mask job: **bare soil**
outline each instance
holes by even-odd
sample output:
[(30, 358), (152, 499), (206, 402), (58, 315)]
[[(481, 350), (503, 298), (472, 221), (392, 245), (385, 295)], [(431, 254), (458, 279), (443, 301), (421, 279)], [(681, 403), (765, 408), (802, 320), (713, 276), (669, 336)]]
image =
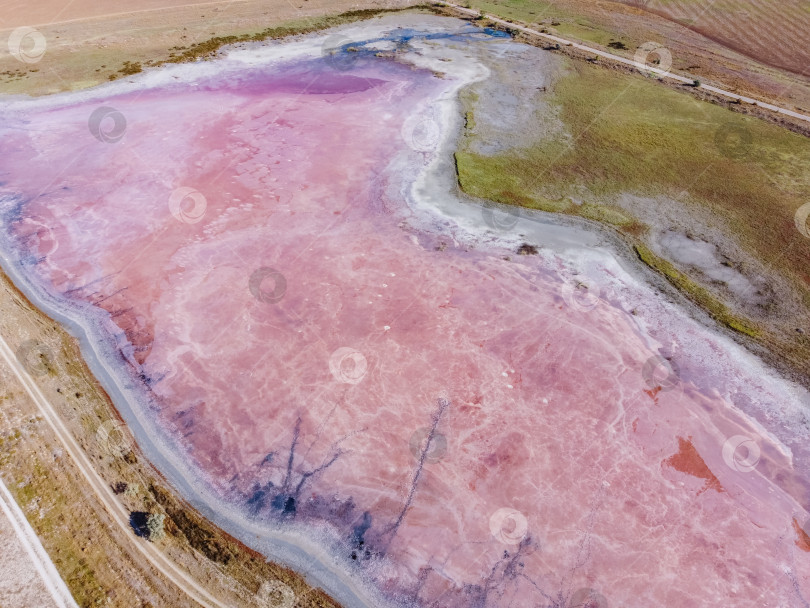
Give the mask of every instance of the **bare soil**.
[[(321, 591), (310, 588), (295, 572), (270, 563), (209, 523), (182, 500), (143, 457), (120, 421), (113, 405), (82, 360), (76, 340), (31, 305), (4, 275), (0, 275), (0, 332), (14, 351), (34, 340), (42, 364), (34, 368), (37, 384), (90, 458), (98, 472), (130, 512), (164, 513), (166, 535), (155, 542), (163, 553), (228, 606), (256, 606), (256, 594), (263, 583), (278, 581), (290, 587), (298, 598), (297, 607), (338, 606)], [(0, 377), (0, 472), (80, 606), (97, 605), (131, 607), (196, 605), (175, 585), (167, 580), (136, 551), (133, 544), (151, 542), (118, 525), (88, 486), (80, 470), (62, 448), (62, 444), (7, 366), (1, 364)], [(106, 435), (99, 431), (100, 426), (111, 431)]]
[[(413, 0), (366, 0), (359, 2), (344, 0), (307, 0), (303, 3), (287, 2), (283, 0), (241, 0), (200, 5), (166, 1), (158, 11), (156, 0), (139, 0), (130, 12), (120, 13), (120, 7), (109, 16), (99, 16), (97, 7), (89, 1), (79, 2), (79, 9), (70, 13), (82, 16), (79, 20), (32, 25), (45, 39), (45, 52), (38, 61), (26, 63), (5, 52), (0, 54), (0, 94), (25, 94), (35, 96), (86, 88), (136, 73), (149, 64), (169, 60), (183, 51), (212, 39), (228, 36), (254, 35), (268, 28), (288, 24), (294, 30), (305, 30), (318, 25), (324, 16), (353, 11), (396, 9), (418, 4)], [(9, 23), (29, 25), (38, 21), (43, 10), (39, 4), (21, 4), (14, 18), (5, 17)], [(12, 29), (0, 30), (0, 39), (4, 48)], [(65, 3), (50, 1), (44, 3), (54, 12), (55, 6)], [(109, 9), (112, 2), (99, 3)]]

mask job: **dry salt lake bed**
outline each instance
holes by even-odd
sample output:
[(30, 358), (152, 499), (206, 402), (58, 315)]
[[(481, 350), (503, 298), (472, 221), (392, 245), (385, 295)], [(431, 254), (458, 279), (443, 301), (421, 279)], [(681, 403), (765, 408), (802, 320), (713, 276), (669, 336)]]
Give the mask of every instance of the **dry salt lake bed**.
[(808, 393), (775, 373), (659, 286), (617, 240), (594, 227), (466, 199), (457, 190), (452, 153), (464, 121), (457, 94), (471, 83), (497, 78), (504, 129), (521, 121), (503, 66), (533, 66), (525, 76), (537, 90), (545, 86), (542, 51), (459, 20), (399, 14), (287, 41), (227, 49), (217, 60), (163, 68), (86, 91), (6, 102), (0, 116), (0, 203), (3, 267), (32, 301), (82, 338), (83, 352), (150, 459), (194, 506), (244, 543), (295, 568), (347, 606), (807, 606), (810, 595)]

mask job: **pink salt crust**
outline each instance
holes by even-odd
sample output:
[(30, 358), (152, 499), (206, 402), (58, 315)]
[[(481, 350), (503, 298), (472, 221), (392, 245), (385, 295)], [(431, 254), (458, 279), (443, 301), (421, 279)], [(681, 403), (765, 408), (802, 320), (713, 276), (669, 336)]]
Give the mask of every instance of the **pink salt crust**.
[[(795, 521), (807, 489), (785, 456), (764, 439), (755, 471), (741, 472), (725, 464), (721, 447), (728, 438), (755, 432), (730, 404), (682, 383), (670, 390), (656, 389), (640, 372), (652, 354), (624, 314), (603, 301), (589, 311), (565, 304), (559, 281), (542, 257), (434, 245), (397, 223), (390, 211), (404, 204), (381, 195), (390, 179), (385, 167), (406, 145), (400, 130), (409, 111), (447, 86), (426, 73), (386, 64), (361, 73), (332, 73), (310, 81), (305, 70), (276, 77), (254, 74), (237, 86), (174, 87), (123, 95), (104, 101), (127, 117), (126, 136), (116, 145), (99, 142), (87, 133), (87, 117), (98, 104), (85, 103), (33, 113), (29, 130), (4, 133), (0, 148), (9, 177), (3, 191), (44, 196), (28, 201), (14, 230), (33, 251), (46, 255), (35, 268), (41, 279), (64, 296), (92, 301), (109, 312), (134, 348), (132, 374), (145, 374), (163, 426), (171, 430), (207, 482), (230, 499), (244, 503), (261, 484), (283, 484), (296, 419), (302, 419), (291, 479), (338, 456), (332, 465), (307, 480), (298, 498), (299, 520), (317, 516), (315, 507), (355, 503), (348, 521), (334, 520), (343, 534), (368, 510), (373, 520), (363, 544), (388, 561), (358, 559), (386, 592), (416, 596), (423, 605), (547, 606), (593, 588), (612, 606), (798, 606), (810, 593), (810, 548)], [(180, 186), (199, 190), (207, 204), (202, 220), (187, 224), (170, 214), (169, 197)], [(442, 397), (449, 401), (435, 428), (447, 441), (446, 452), (430, 453), (417, 478), (419, 450), (411, 447), (413, 433), (431, 427)], [(280, 302), (262, 302), (249, 287), (254, 271), (275, 268), (287, 281)], [(268, 300), (273, 277), (260, 284)], [(403, 511), (416, 478), (412, 503)]]

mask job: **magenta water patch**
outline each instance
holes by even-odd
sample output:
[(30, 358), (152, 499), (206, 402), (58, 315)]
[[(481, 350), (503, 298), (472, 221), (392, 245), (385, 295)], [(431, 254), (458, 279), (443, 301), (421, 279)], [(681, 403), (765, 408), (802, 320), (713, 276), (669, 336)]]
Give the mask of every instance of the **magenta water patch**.
[[(267, 525), (304, 524), (340, 538), (342, 563), (392, 597), (423, 606), (741, 606), (795, 605), (810, 586), (807, 483), (782, 445), (719, 391), (701, 389), (690, 353), (658, 351), (643, 326), (607, 291), (562, 279), (560, 260), (498, 243), (477, 247), (407, 222), (410, 171), (429, 161), (441, 117), (415, 125), (408, 118), (460, 84), (391, 60), (382, 49), (338, 69), (323, 57), (297, 59), (109, 96), (102, 101), (67, 103), (8, 116), (1, 139), (4, 230), (24, 272), (61, 301), (90, 303), (105, 315), (105, 330), (117, 340), (126, 372), (146, 396), (142, 405), (176, 441), (175, 448), (221, 496)], [(669, 308), (673, 325), (720, 352), (728, 345)], [(751, 385), (751, 399), (769, 400), (767, 388)], [(453, 45), (475, 45), (478, 39), (452, 38)], [(510, 225), (491, 223), (493, 234)]]

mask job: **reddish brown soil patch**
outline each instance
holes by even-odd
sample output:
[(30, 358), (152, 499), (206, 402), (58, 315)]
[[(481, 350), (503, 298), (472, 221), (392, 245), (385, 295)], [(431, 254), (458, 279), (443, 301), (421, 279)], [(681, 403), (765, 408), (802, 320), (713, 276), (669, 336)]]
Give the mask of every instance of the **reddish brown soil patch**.
[(719, 492), (725, 491), (719, 480), (711, 471), (692, 443), (691, 436), (688, 440), (678, 436), (679, 447), (679, 451), (675, 454), (664, 461), (664, 464), (668, 465), (678, 471), (707, 481), (701, 491), (702, 492), (708, 489), (713, 489)]
[(797, 534), (797, 538), (795, 542), (797, 546), (802, 550), (806, 552), (810, 552), (810, 535), (806, 532), (795, 518), (793, 520), (793, 527)]
[(650, 390), (645, 389), (643, 392), (649, 396), (656, 404), (658, 401), (657, 397), (662, 388), (661, 386), (657, 386), (653, 389), (648, 389)]

